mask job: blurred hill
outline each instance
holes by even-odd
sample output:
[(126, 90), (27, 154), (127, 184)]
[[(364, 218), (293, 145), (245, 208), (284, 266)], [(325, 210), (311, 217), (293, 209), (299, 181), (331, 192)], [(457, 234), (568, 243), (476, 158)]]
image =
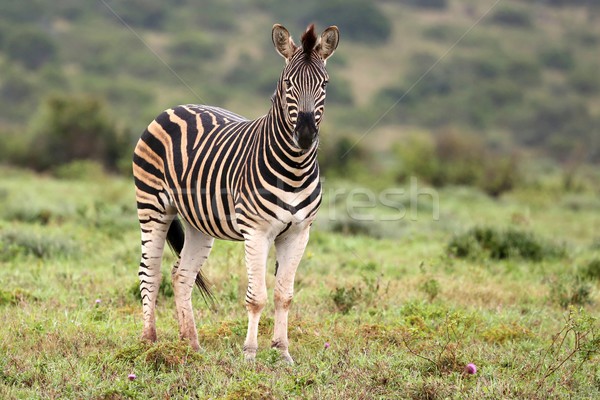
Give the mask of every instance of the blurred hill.
[[(343, 41), (329, 64), (331, 82), (323, 131), (325, 145), (335, 142), (338, 157), (368, 131), (360, 144), (363, 154), (393, 148), (418, 131), (434, 137), (449, 130), (480, 138), (486, 148), (508, 153), (521, 149), (562, 162), (581, 161), (600, 163), (600, 1), (537, 0), (533, 1), (502, 0), (492, 9), (492, 0), (404, 0), (400, 1), (328, 0), (283, 3), (273, 0), (172, 0), (105, 0), (86, 2), (75, 0), (24, 0), (0, 2), (0, 160), (30, 160), (40, 137), (53, 134), (48, 125), (65, 130), (68, 122), (48, 124), (48, 113), (63, 110), (65, 115), (85, 115), (64, 111), (72, 103), (93, 103), (86, 113), (98, 108), (105, 121), (87, 125), (115, 131), (114, 137), (129, 144), (161, 110), (180, 103), (203, 103), (221, 106), (251, 118), (264, 114), (284, 63), (271, 47), (270, 31), (274, 22), (285, 24), (297, 39), (308, 23), (316, 22), (320, 30), (333, 23), (340, 27)], [(129, 157), (130, 149), (124, 143), (123, 157)]]

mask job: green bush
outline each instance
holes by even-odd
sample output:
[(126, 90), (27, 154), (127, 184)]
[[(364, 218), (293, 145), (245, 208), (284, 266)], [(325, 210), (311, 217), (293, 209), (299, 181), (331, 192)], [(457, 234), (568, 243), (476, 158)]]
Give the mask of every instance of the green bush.
[(591, 293), (592, 295), (592, 287), (588, 282), (578, 277), (568, 277), (570, 278), (555, 279), (550, 282), (550, 300), (558, 304), (563, 308), (567, 308), (572, 305), (577, 306), (583, 306), (592, 303)]
[(55, 235), (45, 234), (44, 235), (25, 231), (5, 231), (0, 234), (0, 261), (7, 261), (19, 256), (31, 256), (42, 259), (46, 259), (52, 257), (68, 256), (72, 255), (76, 252), (75, 247), (70, 239), (59, 237)]
[(115, 125), (106, 114), (103, 103), (97, 99), (89, 97), (52, 97), (47, 100), (35, 118), (32, 128), (32, 137), (30, 166), (40, 170), (44, 170), (74, 161), (87, 159), (98, 161), (108, 168), (115, 170), (121, 157), (131, 150), (126, 137)]
[(575, 65), (575, 59), (570, 49), (562, 47), (553, 47), (542, 50), (539, 55), (540, 62), (544, 65), (549, 68), (566, 71), (567, 70), (571, 70)]
[(369, 43), (382, 43), (388, 40), (392, 31), (392, 24), (387, 16), (380, 9), (375, 2), (364, 0), (329, 0), (325, 1), (315, 0), (304, 1), (301, 8), (295, 3), (289, 3), (272, 0), (266, 2), (265, 7), (274, 14), (277, 19), (288, 20), (292, 18), (298, 28), (303, 29), (309, 24), (314, 22), (322, 26), (337, 25), (343, 33), (344, 37), (353, 41)]
[(534, 24), (530, 15), (525, 9), (518, 7), (513, 7), (505, 6), (495, 11), (490, 18), (491, 22), (496, 24), (505, 26), (509, 27), (522, 28), (529, 28)]
[(564, 248), (548, 242), (539, 238), (532, 233), (511, 228), (504, 230), (500, 230), (490, 227), (476, 227), (464, 233), (453, 236), (447, 246), (447, 252), (451, 255), (458, 258), (478, 258), (483, 257), (496, 260), (515, 259), (513, 258), (535, 261), (565, 256), (565, 252)]
[(397, 176), (398, 181), (405, 181), (411, 176), (416, 176), (436, 186), (457, 185), (475, 186), (491, 196), (496, 197), (514, 188), (520, 180), (519, 163), (515, 157), (491, 151), (479, 137), (451, 130), (445, 130), (434, 136), (424, 133), (411, 135), (396, 147), (396, 153), (401, 163), (400, 171)]
[(401, 3), (414, 7), (420, 8), (431, 9), (446, 9), (448, 6), (448, 0), (401, 0)]
[(172, 60), (177, 61), (183, 59), (196, 63), (200, 60), (214, 58), (221, 54), (221, 46), (212, 38), (210, 38), (205, 35), (196, 33), (191, 35), (189, 34), (183, 35), (174, 39), (172, 43), (167, 47)]
[(58, 48), (51, 36), (46, 33), (34, 28), (23, 28), (14, 31), (6, 38), (4, 48), (5, 52), (10, 58), (19, 62), (29, 69), (33, 70), (38, 69), (45, 64), (55, 59), (58, 53)]
[(597, 67), (588, 67), (584, 68), (576, 68), (569, 74), (568, 79), (571, 86), (579, 93), (583, 95), (589, 96), (597, 94), (600, 92), (600, 79)]
[(343, 287), (338, 287), (333, 291), (331, 292), (330, 296), (334, 303), (336, 307), (342, 314), (346, 314), (358, 303), (361, 298), (361, 291), (353, 287), (349, 288)]
[(596, 258), (588, 262), (585, 266), (580, 269), (580, 275), (585, 278), (592, 280), (600, 281), (600, 258)]

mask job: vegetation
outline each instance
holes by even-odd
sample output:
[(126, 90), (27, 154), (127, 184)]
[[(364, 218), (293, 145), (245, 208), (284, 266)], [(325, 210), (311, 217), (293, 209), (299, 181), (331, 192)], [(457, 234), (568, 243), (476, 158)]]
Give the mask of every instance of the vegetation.
[[(172, 105), (193, 102), (216, 104), (253, 118), (265, 112), (282, 65), (269, 40), (269, 28), (275, 20), (289, 26), (297, 37), (308, 23), (339, 25), (344, 40), (331, 65), (331, 85), (323, 130), (332, 141), (356, 137), (369, 130), (368, 139), (363, 144), (367, 152), (394, 148), (405, 136), (397, 133), (415, 127), (433, 136), (448, 128), (472, 134), (487, 149), (519, 149), (535, 156), (548, 156), (560, 163), (574, 159), (597, 163), (600, 159), (598, 140), (600, 81), (596, 49), (600, 39), (597, 4), (590, 2), (530, 2), (511, 0), (502, 3), (463, 37), (474, 21), (487, 10), (488, 5), (475, 1), (425, 1), (380, 2), (327, 0), (303, 2), (302, 7), (269, 0), (207, 1), (200, 9), (188, 0), (178, 1), (176, 8), (158, 1), (98, 2), (93, 5), (72, 0), (51, 4), (32, 0), (0, 5), (0, 133), (9, 140), (0, 142), (0, 156), (7, 162), (47, 169), (49, 163), (35, 164), (35, 158), (14, 156), (29, 151), (29, 140), (38, 133), (31, 115), (47, 112), (48, 104), (59, 97), (73, 106), (83, 100), (103, 105), (101, 128), (120, 132), (125, 146), (131, 145), (155, 114)], [(100, 155), (93, 157), (111, 168), (120, 163)], [(96, 145), (100, 152), (106, 151), (106, 144)], [(117, 156), (128, 158), (128, 150)], [(397, 172), (407, 174), (396, 164)]]
[[(210, 398), (229, 399), (332, 398), (516, 398), (600, 398), (599, 286), (600, 282), (600, 173), (600, 81), (598, 57), (600, 7), (589, 0), (504, 1), (490, 11), (491, 2), (446, 0), (413, 1), (313, 0), (291, 5), (271, 0), (223, 0), (166, 2), (150, 0), (88, 2), (27, 0), (0, 2), (0, 339), (0, 398)], [(241, 244), (217, 241), (206, 267), (218, 304), (208, 308), (196, 292), (193, 299), (202, 352), (196, 353), (179, 341), (169, 269), (174, 257), (166, 251), (158, 307), (158, 343), (140, 343), (141, 310), (138, 286), (139, 236), (132, 181), (128, 178), (133, 145), (147, 124), (165, 107), (194, 102), (221, 106), (252, 118), (265, 113), (284, 62), (273, 51), (268, 31), (274, 22), (284, 23), (297, 38), (308, 23), (339, 25), (343, 41), (329, 65), (330, 81), (319, 158), (323, 173), (324, 199), (296, 280), (296, 294), (290, 315), (290, 350), (298, 364), (288, 367), (269, 346), (273, 329), (272, 304), (265, 310), (259, 329), (260, 350), (255, 363), (247, 365), (240, 354), (247, 324), (243, 305), (246, 277)], [(274, 257), (270, 254), (267, 284), (272, 288)]]
[[(139, 236), (131, 181), (105, 174), (86, 163), (69, 164), (71, 172), (58, 179), (3, 167), (0, 185), (0, 309), (0, 397), (121, 398), (183, 397), (202, 398), (444, 398), (448, 396), (522, 398), (596, 398), (600, 393), (597, 383), (599, 362), (598, 309), (598, 207), (593, 191), (563, 192), (548, 183), (515, 190), (498, 202), (473, 189), (450, 187), (439, 191), (441, 217), (433, 220), (426, 205), (418, 205), (417, 219), (385, 220), (385, 204), (376, 205), (370, 227), (380, 238), (357, 231), (332, 233), (331, 219), (342, 217), (332, 209), (331, 194), (358, 187), (356, 183), (326, 182), (326, 197), (297, 278), (296, 295), (290, 315), (291, 350), (298, 364), (291, 367), (280, 362), (277, 352), (268, 349), (273, 327), (272, 304), (264, 313), (260, 327), (260, 350), (255, 364), (244, 363), (241, 349), (247, 323), (243, 303), (246, 281), (241, 244), (217, 241), (206, 269), (218, 301), (214, 309), (207, 308), (198, 293), (193, 294), (202, 352), (196, 353), (179, 341), (168, 265), (173, 262), (173, 255), (166, 253), (158, 309), (159, 342), (153, 345), (140, 343), (141, 310), (136, 272), (139, 254)], [(469, 362), (479, 369), (473, 376), (463, 372)], [(451, 234), (473, 225), (465, 234)], [(269, 272), (268, 284), (271, 288), (274, 280)], [(271, 254), (268, 270), (275, 264)]]

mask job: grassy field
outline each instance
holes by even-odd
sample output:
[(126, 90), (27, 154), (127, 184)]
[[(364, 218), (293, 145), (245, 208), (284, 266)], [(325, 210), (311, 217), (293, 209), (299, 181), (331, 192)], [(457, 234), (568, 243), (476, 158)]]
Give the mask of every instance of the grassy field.
[[(246, 399), (259, 398), (371, 399), (502, 398), (597, 398), (600, 394), (598, 321), (600, 270), (600, 200), (594, 191), (564, 193), (548, 185), (516, 191), (496, 201), (472, 189), (450, 188), (437, 192), (423, 188), (414, 203), (409, 195), (371, 207), (350, 181), (326, 181), (326, 198), (297, 277), (296, 294), (290, 315), (290, 351), (297, 365), (287, 366), (269, 346), (273, 326), (272, 300), (261, 320), (257, 361), (251, 365), (243, 361), (242, 348), (247, 318), (243, 303), (246, 281), (241, 244), (217, 241), (206, 269), (218, 301), (212, 310), (195, 293), (196, 317), (203, 352), (195, 353), (180, 342), (167, 266), (158, 306), (159, 341), (152, 345), (141, 343), (141, 307), (137, 291), (139, 239), (132, 182), (92, 171), (78, 179), (69, 168), (62, 170), (58, 179), (3, 167), (0, 188), (0, 398), (87, 398), (91, 399), (204, 398)], [(475, 375), (463, 372), (469, 362), (478, 366)], [(171, 254), (165, 254), (165, 265), (174, 261)]]

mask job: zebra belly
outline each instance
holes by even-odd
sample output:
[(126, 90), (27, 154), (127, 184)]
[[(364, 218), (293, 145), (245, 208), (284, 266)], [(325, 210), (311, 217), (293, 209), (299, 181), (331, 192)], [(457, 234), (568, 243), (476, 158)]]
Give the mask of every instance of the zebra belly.
[(222, 194), (216, 193), (208, 188), (188, 188), (182, 196), (179, 196), (175, 204), (179, 214), (191, 225), (200, 231), (208, 235), (218, 239), (231, 240), (243, 240), (242, 232), (239, 229), (236, 218), (233, 200), (231, 195), (224, 189)]

